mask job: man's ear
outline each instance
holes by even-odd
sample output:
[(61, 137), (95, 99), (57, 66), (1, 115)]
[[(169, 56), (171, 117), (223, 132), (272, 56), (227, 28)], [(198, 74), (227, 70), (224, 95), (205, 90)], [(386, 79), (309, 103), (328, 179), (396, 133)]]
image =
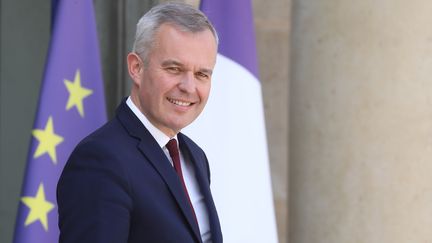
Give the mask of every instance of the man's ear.
[(127, 59), (128, 72), (131, 78), (136, 85), (139, 85), (143, 71), (144, 65), (140, 57), (135, 53), (132, 52), (128, 54)]

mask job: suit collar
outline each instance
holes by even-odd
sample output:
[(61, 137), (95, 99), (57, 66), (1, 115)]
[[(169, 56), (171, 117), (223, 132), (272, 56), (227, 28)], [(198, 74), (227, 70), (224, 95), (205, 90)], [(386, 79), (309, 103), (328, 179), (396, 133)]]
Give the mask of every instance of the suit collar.
[[(126, 103), (131, 110), (134, 114), (142, 123), (152, 136), (157, 142), (161, 148), (165, 146), (171, 138), (169, 137), (164, 133), (152, 124), (148, 119), (139, 109), (133, 102), (130, 96), (126, 99)], [(174, 137), (177, 138), (177, 136)]]
[[(178, 137), (180, 148), (183, 152), (188, 154), (190, 159), (194, 166), (196, 178), (200, 188), (201, 192), (204, 197), (207, 208), (209, 219), (210, 227), (212, 235), (212, 243), (221, 243), (223, 242), (221, 229), (220, 224), (218, 217), (216, 208), (212, 197), (209, 185), (210, 185), (210, 180), (209, 169), (204, 167), (209, 164), (205, 155), (191, 140), (181, 133), (179, 133)], [(208, 175), (207, 177), (203, 176), (206, 174)], [(198, 161), (202, 161), (199, 164)]]
[(139, 141), (137, 147), (152, 165), (164, 181), (175, 199), (187, 221), (189, 226), (192, 230), (198, 242), (201, 242), (201, 238), (198, 226), (196, 223), (192, 210), (189, 205), (188, 201), (181, 184), (180, 180), (168, 159), (159, 145), (150, 133), (127, 105), (126, 100), (125, 98), (117, 109), (117, 117), (120, 122), (132, 137), (134, 137)]

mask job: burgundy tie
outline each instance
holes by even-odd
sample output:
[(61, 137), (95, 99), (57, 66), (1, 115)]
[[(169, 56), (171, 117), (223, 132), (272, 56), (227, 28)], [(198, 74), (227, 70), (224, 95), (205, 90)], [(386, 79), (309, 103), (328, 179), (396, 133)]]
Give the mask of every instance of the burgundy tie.
[(174, 168), (176, 172), (179, 177), (189, 203), (196, 222), (198, 223), (195, 212), (188, 193), (186, 185), (184, 180), (180, 161), (179, 152), (176, 139), (171, 139), (167, 144), (166, 146), (172, 159), (174, 166)]

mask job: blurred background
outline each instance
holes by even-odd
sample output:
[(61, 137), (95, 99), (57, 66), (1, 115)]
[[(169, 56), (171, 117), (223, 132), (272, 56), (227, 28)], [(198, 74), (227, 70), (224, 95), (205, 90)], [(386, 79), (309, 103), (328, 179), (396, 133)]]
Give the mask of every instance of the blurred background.
[[(278, 228), (279, 242), (302, 243), (333, 243), (432, 242), (432, 113), (432, 14), (432, 3), (425, 0), (400, 1), (377, 0), (329, 0), (325, 1), (303, 0), (253, 0), (261, 82), (263, 93), (274, 200)], [(11, 241), (38, 95), (49, 40), (51, 1), (0, 0), (0, 231), (0, 243)], [(127, 79), (123, 59), (131, 46), (136, 21), (143, 12), (159, 1), (127, 0), (94, 0), (98, 28), (108, 113), (110, 117), (119, 100), (129, 91)], [(199, 1), (185, 1), (198, 6)]]

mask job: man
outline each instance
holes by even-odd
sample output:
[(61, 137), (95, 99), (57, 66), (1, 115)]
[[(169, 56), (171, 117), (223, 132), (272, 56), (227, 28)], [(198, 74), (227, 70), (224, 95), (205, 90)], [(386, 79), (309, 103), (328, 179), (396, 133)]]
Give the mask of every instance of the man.
[(179, 3), (168, 3), (154, 7), (141, 18), (137, 25), (137, 30), (133, 50), (127, 57), (129, 75), (133, 81), (130, 96), (121, 103), (117, 110), (115, 117), (101, 128), (80, 142), (69, 158), (58, 184), (57, 195), (59, 216), (60, 242), (104, 242), (137, 242), (141, 243), (188, 242), (222, 242), (222, 236), (218, 217), (209, 187), (210, 181), (209, 166), (204, 152), (190, 139), (179, 131), (196, 119), (206, 104), (210, 91), (212, 71), (215, 65), (217, 50), (217, 35), (212, 25), (202, 13), (188, 5)]

